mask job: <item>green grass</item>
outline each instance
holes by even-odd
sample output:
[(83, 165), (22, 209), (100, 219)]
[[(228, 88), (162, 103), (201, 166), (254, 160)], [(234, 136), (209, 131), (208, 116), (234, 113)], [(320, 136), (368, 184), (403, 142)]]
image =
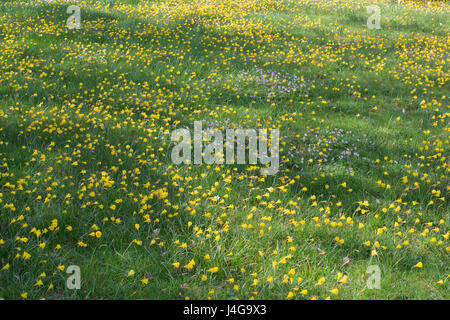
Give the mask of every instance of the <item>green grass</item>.
[[(413, 0), (399, 6), (381, 0), (381, 30), (368, 30), (365, 1), (266, 0), (262, 1), (148, 1), (140, 0), (80, 1), (82, 29), (70, 31), (66, 26), (68, 3), (12, 0), (0, 2), (0, 299), (286, 299), (291, 291), (294, 299), (449, 299), (450, 266), (448, 191), (449, 25), (448, 5), (437, 2), (431, 7)], [(194, 120), (255, 128), (279, 128), (281, 132), (280, 172), (272, 176), (260, 176), (259, 165), (174, 165), (170, 158), (172, 129), (193, 126)], [(66, 268), (76, 264), (81, 270), (81, 290), (68, 290)], [(381, 271), (381, 289), (367, 289), (367, 267), (378, 264)], [(294, 75), (302, 78), (303, 86), (281, 91), (273, 87), (274, 80), (292, 79)], [(270, 86), (255, 77), (265, 72)], [(347, 277), (346, 283), (338, 282), (338, 273)], [(196, 262), (192, 269), (184, 268), (192, 259)], [(207, 271), (218, 266), (218, 272)]]

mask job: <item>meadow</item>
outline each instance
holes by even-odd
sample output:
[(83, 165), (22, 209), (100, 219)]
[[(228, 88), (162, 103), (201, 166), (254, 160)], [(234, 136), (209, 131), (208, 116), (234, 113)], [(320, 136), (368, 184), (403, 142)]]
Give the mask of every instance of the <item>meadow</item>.
[[(0, 299), (450, 299), (449, 142), (450, 15), (447, 1), (403, 1), (400, 5), (387, 0), (54, 0), (4, 0), (0, 2)], [(171, 160), (171, 132), (178, 128), (192, 128), (194, 121), (203, 121), (208, 128), (263, 128), (280, 130), (280, 167), (275, 175), (260, 175), (261, 165), (200, 164), (174, 164)], [(80, 7), (81, 29), (68, 29), (68, 5)], [(79, 291), (67, 287), (69, 266), (79, 266), (81, 283)], [(368, 29), (368, 6), (380, 6), (380, 29)], [(379, 286), (373, 287), (373, 276), (379, 276)]]

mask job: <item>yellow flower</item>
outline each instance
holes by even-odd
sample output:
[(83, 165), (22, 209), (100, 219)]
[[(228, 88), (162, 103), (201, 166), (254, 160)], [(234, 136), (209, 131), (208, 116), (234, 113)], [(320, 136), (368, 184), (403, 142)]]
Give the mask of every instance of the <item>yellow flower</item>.
[(341, 283), (346, 284), (348, 279), (348, 276), (347, 275), (343, 275), (345, 276), (341, 276), (343, 277), (339, 279), (338, 282)]
[(320, 286), (326, 281), (325, 277), (321, 277), (318, 281), (316, 285), (319, 286)]
[(183, 267), (185, 268), (190, 269), (194, 269), (192, 268), (194, 267), (196, 263), (195, 262), (193, 258), (188, 264)]
[(421, 268), (423, 267), (423, 263), (422, 262), (418, 262), (414, 267)]
[(79, 241), (78, 244), (78, 246), (83, 247), (87, 247), (87, 244), (83, 243), (85, 242)]
[(214, 268), (210, 268), (208, 271), (212, 273), (215, 273), (219, 271), (219, 268), (217, 267), (212, 267)]

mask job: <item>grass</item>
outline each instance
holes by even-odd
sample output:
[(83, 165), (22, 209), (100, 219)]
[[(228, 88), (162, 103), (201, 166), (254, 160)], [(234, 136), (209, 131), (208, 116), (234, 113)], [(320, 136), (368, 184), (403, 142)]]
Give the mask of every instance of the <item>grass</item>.
[[(368, 30), (366, 2), (343, 0), (147, 1), (143, 0), (75, 1), (81, 10), (82, 29), (68, 30), (65, 1), (1, 1), (0, 7), (0, 298), (14, 299), (449, 299), (450, 266), (448, 186), (449, 14), (445, 2), (406, 1), (401, 5), (391, 5), (389, 1), (377, 1), (381, 9), (381, 29)], [(193, 128), (193, 121), (215, 122), (218, 127), (280, 128), (280, 171), (273, 176), (260, 176), (259, 165), (174, 165), (170, 159), (172, 130), (182, 127)], [(68, 266), (81, 267), (81, 290), (69, 290), (66, 285)], [(381, 289), (369, 289), (367, 267), (377, 264), (381, 271)], [(302, 79), (299, 83), (289, 80), (296, 76)]]

